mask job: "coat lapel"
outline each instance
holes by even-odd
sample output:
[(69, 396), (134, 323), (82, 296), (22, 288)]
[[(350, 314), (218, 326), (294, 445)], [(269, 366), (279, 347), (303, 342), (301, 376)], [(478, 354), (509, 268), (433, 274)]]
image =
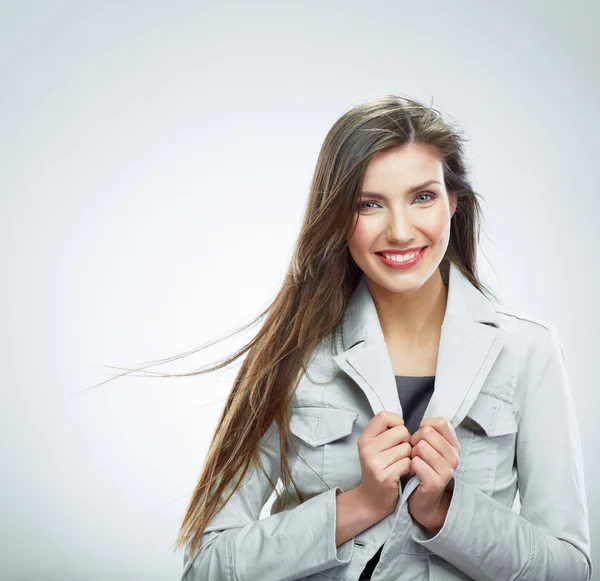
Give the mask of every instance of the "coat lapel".
[[(476, 289), (454, 264), (450, 263), (448, 271), (441, 269), (443, 280), (448, 286), (447, 306), (442, 325), (434, 388), (434, 392), (423, 417), (445, 416), (455, 428), (462, 421), (475, 400), (504, 343), (504, 331), (499, 317), (490, 301)], [(335, 362), (365, 393), (374, 415), (384, 409), (403, 416), (392, 365), (373, 299), (363, 275), (347, 306), (342, 323), (336, 334), (337, 354), (332, 357)]]

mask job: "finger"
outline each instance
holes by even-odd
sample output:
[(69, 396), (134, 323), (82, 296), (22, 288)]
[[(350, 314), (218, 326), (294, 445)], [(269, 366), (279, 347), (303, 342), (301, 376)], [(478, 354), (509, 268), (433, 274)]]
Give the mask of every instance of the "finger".
[(433, 470), (443, 483), (445, 485), (450, 479), (454, 473), (454, 468), (452, 464), (434, 448), (427, 440), (423, 439), (414, 447), (412, 449), (411, 453), (412, 457), (419, 457), (427, 463)]
[(422, 441), (426, 441), (445, 461), (454, 470), (458, 466), (459, 460), (459, 450), (451, 445), (441, 434), (430, 425), (426, 425), (412, 435), (410, 444), (414, 447), (418, 447), (418, 443)]
[(387, 450), (405, 442), (410, 444), (411, 434), (403, 423), (392, 428), (389, 428), (373, 440), (374, 444), (376, 441), (376, 449), (379, 451)]
[(440, 477), (426, 461), (419, 456), (415, 456), (411, 461), (411, 472), (417, 476), (418, 476), (420, 483), (419, 485), (424, 492), (432, 488), (441, 487)]
[(361, 437), (368, 438), (373, 438), (386, 431), (387, 429), (395, 426), (404, 424), (404, 419), (399, 415), (387, 410), (382, 410), (373, 417), (362, 432)]
[(460, 444), (456, 436), (454, 428), (445, 416), (434, 416), (436, 417), (424, 418), (420, 425), (420, 429), (427, 425), (431, 426), (445, 438), (449, 443), (460, 451)]

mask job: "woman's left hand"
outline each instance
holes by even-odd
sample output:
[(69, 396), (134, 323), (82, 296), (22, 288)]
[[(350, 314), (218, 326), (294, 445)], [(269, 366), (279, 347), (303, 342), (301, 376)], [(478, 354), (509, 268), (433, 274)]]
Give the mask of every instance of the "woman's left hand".
[(411, 458), (411, 472), (417, 475), (420, 481), (418, 486), (409, 497), (407, 503), (409, 513), (420, 525), (436, 534), (443, 526), (453, 493), (444, 489), (452, 478), (459, 462), (460, 445), (456, 437), (454, 429), (445, 417), (426, 418), (421, 422), (419, 430), (412, 435), (410, 442), (412, 447)]

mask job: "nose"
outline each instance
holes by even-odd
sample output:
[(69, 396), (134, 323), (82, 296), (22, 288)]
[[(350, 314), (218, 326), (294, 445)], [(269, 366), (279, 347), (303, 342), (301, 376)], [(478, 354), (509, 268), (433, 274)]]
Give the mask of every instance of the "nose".
[(414, 237), (412, 220), (411, 219), (409, 213), (400, 211), (394, 211), (389, 213), (389, 222), (387, 228), (387, 232), (389, 240), (396, 240), (401, 243), (404, 243)]

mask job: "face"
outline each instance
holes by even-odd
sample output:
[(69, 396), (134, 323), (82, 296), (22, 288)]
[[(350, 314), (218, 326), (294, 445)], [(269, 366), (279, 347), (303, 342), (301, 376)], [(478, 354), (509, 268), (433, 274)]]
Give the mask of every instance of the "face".
[[(370, 285), (374, 283), (393, 292), (411, 292), (421, 287), (437, 269), (447, 249), (450, 233), (450, 220), (456, 209), (456, 199), (449, 196), (444, 186), (443, 166), (434, 149), (415, 144), (393, 148), (376, 154), (370, 161), (363, 179), (359, 208), (356, 214), (358, 219), (355, 229), (347, 240), (351, 256), (365, 274)], [(385, 264), (377, 253), (387, 250), (403, 250), (415, 247), (419, 248), (426, 247), (416, 264), (405, 268), (394, 268)], [(414, 187), (427, 182), (432, 182), (420, 187)]]

